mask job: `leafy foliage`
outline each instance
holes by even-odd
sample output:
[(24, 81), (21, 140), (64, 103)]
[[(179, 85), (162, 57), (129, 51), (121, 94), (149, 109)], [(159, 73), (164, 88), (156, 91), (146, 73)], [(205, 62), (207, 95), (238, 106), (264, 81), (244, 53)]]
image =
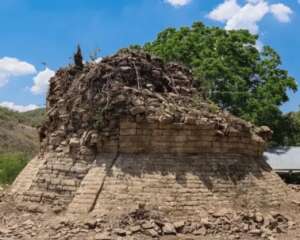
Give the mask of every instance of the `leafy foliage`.
[(293, 146), (300, 146), (300, 112), (292, 112), (294, 113), (289, 113), (283, 116), (282, 118), (282, 122), (278, 125), (278, 129), (276, 132), (277, 135), (273, 136), (275, 137), (279, 140), (281, 140), (280, 145)]
[[(142, 48), (148, 52), (160, 56), (166, 61), (176, 61), (184, 64), (192, 69), (199, 90), (206, 94), (207, 97), (224, 109), (229, 111), (234, 114), (259, 125), (268, 125), (275, 131), (274, 140), (274, 144), (283, 142), (283, 137), (277, 132), (285, 121), (279, 106), (288, 100), (287, 90), (297, 91), (297, 85), (294, 78), (290, 77), (287, 71), (280, 68), (281, 64), (280, 57), (272, 47), (266, 46), (261, 52), (256, 48), (257, 36), (251, 34), (246, 30), (240, 30), (228, 31), (214, 27), (207, 27), (198, 21), (190, 27), (183, 27), (178, 30), (173, 28), (169, 28), (159, 34), (156, 40), (146, 44)], [(132, 46), (136, 49), (140, 46)]]
[(9, 154), (0, 154), (0, 184), (11, 184), (17, 176), (22, 170), (25, 167), (29, 160), (29, 158), (27, 155), (20, 153), (11, 153)]

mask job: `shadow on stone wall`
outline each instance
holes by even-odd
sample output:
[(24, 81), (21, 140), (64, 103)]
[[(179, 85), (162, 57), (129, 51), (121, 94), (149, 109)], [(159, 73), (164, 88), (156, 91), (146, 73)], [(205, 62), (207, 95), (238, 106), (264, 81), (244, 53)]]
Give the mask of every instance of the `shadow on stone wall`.
[(213, 155), (205, 154), (200, 156), (198, 155), (184, 155), (180, 156), (131, 154), (121, 154), (117, 159), (112, 169), (110, 164), (112, 157), (108, 158), (102, 158), (97, 160), (97, 165), (105, 164), (107, 176), (113, 177), (113, 169), (120, 169), (124, 175), (141, 178), (151, 175), (155, 176), (159, 175), (164, 176), (174, 176), (176, 183), (184, 187), (187, 187), (187, 175), (190, 174), (199, 178), (199, 179), (208, 189), (213, 190), (215, 183), (222, 182), (229, 182), (233, 184), (237, 184), (244, 180), (250, 175), (256, 178), (263, 178), (263, 172), (269, 172), (273, 171), (263, 158), (257, 159), (239, 155)]

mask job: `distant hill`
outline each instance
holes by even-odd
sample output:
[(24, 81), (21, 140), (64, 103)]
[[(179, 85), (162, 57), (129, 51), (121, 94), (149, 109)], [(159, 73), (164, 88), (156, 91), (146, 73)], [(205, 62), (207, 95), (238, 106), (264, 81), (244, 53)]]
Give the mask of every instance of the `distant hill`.
[(39, 109), (23, 113), (12, 111), (2, 107), (0, 107), (0, 153), (14, 153), (19, 152), (28, 154), (32, 156), (37, 153), (39, 144), (38, 139), (37, 127), (42, 123), (45, 113), (44, 109)]

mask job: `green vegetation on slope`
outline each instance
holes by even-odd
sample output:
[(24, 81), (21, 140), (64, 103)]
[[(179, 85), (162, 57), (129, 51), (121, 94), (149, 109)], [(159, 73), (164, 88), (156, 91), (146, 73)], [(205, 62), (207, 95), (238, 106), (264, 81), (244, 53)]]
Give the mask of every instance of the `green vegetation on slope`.
[(26, 154), (22, 153), (9, 153), (5, 154), (0, 154), (0, 185), (7, 184), (11, 184), (26, 165), (28, 162), (30, 158)]
[(176, 61), (184, 64), (192, 70), (199, 89), (203, 94), (221, 107), (242, 118), (250, 121), (258, 125), (268, 125), (274, 130), (273, 145), (280, 145), (284, 144), (285, 140), (282, 129), (287, 127), (286, 122), (290, 120), (285, 117), (281, 112), (280, 107), (283, 103), (288, 101), (287, 90), (297, 91), (297, 85), (295, 79), (290, 76), (286, 70), (281, 69), (281, 61), (280, 57), (275, 50), (268, 46), (265, 46), (262, 51), (257, 51), (256, 44), (258, 36), (250, 34), (247, 30), (240, 30), (228, 31), (214, 27), (207, 27), (203, 24), (198, 22), (189, 27), (183, 27), (179, 29), (169, 28), (158, 34), (157, 39), (152, 42), (146, 44), (142, 47), (136, 46), (132, 48), (141, 48), (150, 53), (161, 57), (166, 61)]
[(44, 121), (45, 115), (45, 110), (43, 109), (36, 109), (36, 110), (25, 112), (20, 114), (22, 117), (24, 125), (25, 124), (34, 127), (39, 127), (42, 123)]
[(12, 111), (6, 108), (2, 107), (0, 107), (0, 120), (13, 122), (16, 123), (20, 123), (29, 126), (34, 127), (38, 127), (42, 122), (45, 116), (45, 110), (43, 109), (38, 109), (26, 112), (21, 113), (19, 112)]
[(23, 153), (32, 156), (36, 154), (38, 150), (38, 136), (36, 127), (40, 125), (43, 120), (44, 116), (44, 110), (40, 109), (28, 112), (22, 113), (15, 112), (4, 108), (0, 107), (0, 153)]
[(21, 170), (25, 167), (27, 163), (38, 151), (39, 142), (38, 141), (38, 136), (36, 127), (38, 127), (43, 121), (45, 112), (44, 109), (40, 109), (23, 113), (15, 112), (2, 107), (0, 107), (0, 184), (8, 184), (12, 183)]

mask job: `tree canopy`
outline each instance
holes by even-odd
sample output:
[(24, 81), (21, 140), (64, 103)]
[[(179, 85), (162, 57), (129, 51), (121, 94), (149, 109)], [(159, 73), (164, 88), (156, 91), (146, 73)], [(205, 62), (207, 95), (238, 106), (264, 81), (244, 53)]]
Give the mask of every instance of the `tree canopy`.
[(200, 22), (196, 22), (190, 27), (183, 27), (179, 29), (169, 28), (161, 32), (153, 42), (146, 43), (142, 48), (146, 51), (161, 57), (166, 61), (174, 61), (182, 63), (189, 67), (192, 71), (198, 87), (207, 97), (216, 103), (221, 107), (240, 117), (259, 125), (269, 125), (275, 132), (273, 140), (279, 144), (283, 143), (283, 137), (277, 132), (285, 122), (286, 118), (283, 115), (279, 107), (288, 100), (287, 90), (297, 91), (297, 85), (295, 79), (289, 75), (287, 71), (281, 68), (281, 60), (279, 55), (275, 50), (268, 46), (263, 47), (260, 52), (256, 45), (259, 36), (250, 34), (247, 30), (236, 30), (228, 31), (215, 27), (207, 27)]
[(280, 135), (276, 137), (279, 139), (283, 139), (281, 145), (292, 146), (300, 146), (300, 111), (296, 112), (294, 112), (284, 115), (282, 124), (280, 124), (281, 128), (282, 129), (278, 129), (277, 134)]

